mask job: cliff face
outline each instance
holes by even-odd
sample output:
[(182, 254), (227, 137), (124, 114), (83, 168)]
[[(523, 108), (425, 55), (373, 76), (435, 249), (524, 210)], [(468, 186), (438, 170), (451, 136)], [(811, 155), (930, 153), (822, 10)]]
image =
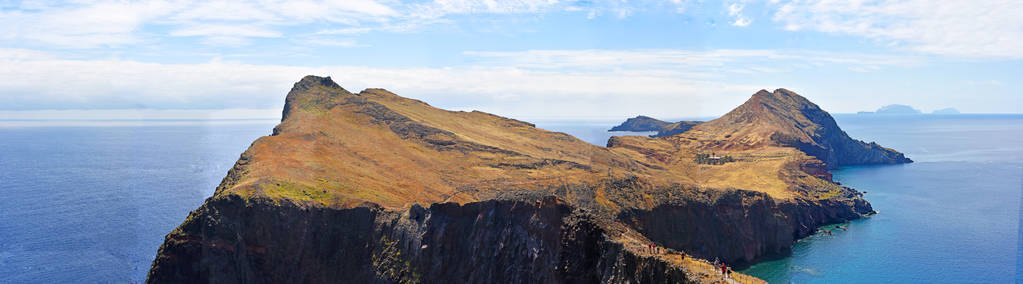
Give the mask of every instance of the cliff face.
[(398, 213), (364, 207), (348, 209), (306, 208), (296, 204), (229, 197), (210, 201), (191, 214), (182, 226), (169, 235), (149, 275), (148, 282), (194, 282), (199, 279), (215, 283), (372, 283), (446, 282), (471, 283), (499, 281), (510, 283), (678, 283), (691, 282), (691, 277), (682, 269), (650, 256), (640, 256), (607, 239), (606, 232), (570, 207), (550, 199), (532, 203), (513, 201), (489, 201), (460, 205), (452, 203), (433, 204), (429, 209), (416, 205)]
[[(595, 146), (568, 135), (539, 129), (528, 123), (485, 113), (445, 111), (377, 88), (351, 93), (328, 78), (307, 76), (289, 92), (281, 121), (270, 136), (259, 138), (242, 155), (213, 195), (166, 238), (151, 268), (148, 282), (403, 282), (564, 282), (657, 283), (714, 280), (714, 275), (673, 257), (685, 255), (742, 264), (789, 250), (793, 242), (821, 225), (853, 219), (874, 212), (855, 190), (832, 183), (826, 165), (812, 147), (841, 148), (844, 131), (818, 130), (830, 117), (803, 104), (776, 104), (754, 95), (758, 105), (740, 106), (756, 116), (738, 115), (667, 138), (615, 137), (604, 147)], [(712, 150), (738, 159), (711, 165), (700, 162)], [(667, 255), (654, 255), (643, 248), (651, 241), (670, 249)], [(803, 133), (794, 140), (811, 146), (777, 142), (781, 134)], [(837, 152), (856, 153), (844, 147)]]
[(782, 255), (789, 252), (794, 241), (812, 234), (818, 226), (852, 220), (873, 212), (868, 203), (854, 198), (821, 202), (777, 202), (765, 194), (743, 191), (737, 191), (698, 199), (703, 201), (689, 200), (664, 204), (648, 209), (636, 209), (623, 211), (618, 218), (652, 240), (668, 247), (680, 249), (693, 256), (708, 259), (719, 258), (733, 265), (746, 266), (765, 256)]

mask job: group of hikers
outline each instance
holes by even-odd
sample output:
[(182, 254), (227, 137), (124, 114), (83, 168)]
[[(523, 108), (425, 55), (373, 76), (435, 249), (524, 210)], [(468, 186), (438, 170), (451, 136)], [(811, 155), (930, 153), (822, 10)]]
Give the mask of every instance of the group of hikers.
[(655, 243), (651, 243), (649, 244), (648, 245), (648, 251), (652, 254), (660, 254), (660, 249)]
[(717, 258), (716, 257), (713, 264), (715, 268), (720, 268), (722, 276), (726, 278), (730, 278), (732, 276), (730, 276), (732, 271), (731, 267), (728, 267), (725, 263), (721, 261)]
[[(723, 262), (716, 258), (715, 257), (713, 265), (714, 268), (719, 268), (723, 277), (727, 278), (731, 278), (731, 274), (733, 270)], [(652, 254), (660, 254), (661, 250), (659, 246), (655, 243), (648, 243), (648, 251)], [(683, 258), (684, 260), (684, 254), (681, 254)]]
[[(649, 243), (648, 246), (648, 252), (652, 254), (661, 254), (661, 247), (659, 246), (655, 243)], [(680, 252), (679, 256), (684, 260), (685, 258), (685, 254)]]

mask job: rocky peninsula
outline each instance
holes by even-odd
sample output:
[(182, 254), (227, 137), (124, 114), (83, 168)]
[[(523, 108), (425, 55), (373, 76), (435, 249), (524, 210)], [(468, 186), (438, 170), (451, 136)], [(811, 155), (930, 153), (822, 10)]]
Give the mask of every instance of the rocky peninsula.
[[(794, 241), (813, 233), (818, 226), (855, 219), (874, 212), (858, 191), (832, 182), (828, 169), (841, 165), (903, 163), (911, 161), (893, 150), (849, 138), (826, 112), (790, 90), (758, 91), (750, 100), (724, 116), (675, 135), (658, 138), (636, 136), (612, 137), (605, 147), (594, 146), (569, 135), (540, 129), (529, 123), (481, 112), (448, 111), (377, 88), (351, 93), (327, 77), (306, 76), (288, 92), (281, 122), (270, 136), (260, 137), (244, 152), (211, 197), (168, 234), (149, 272), (148, 282), (429, 283), (500, 282), (505, 283), (634, 283), (695, 283), (720, 281), (701, 260), (718, 258), (737, 267), (789, 251)], [(709, 163), (705, 161), (727, 156), (727, 162)], [(650, 242), (664, 248), (650, 251)]]
[(629, 118), (621, 124), (613, 127), (607, 131), (649, 132), (650, 131), (656, 131), (658, 132), (650, 137), (663, 137), (675, 135), (687, 131), (696, 125), (702, 123), (702, 121), (689, 121), (669, 122), (660, 120), (650, 117), (641, 115), (633, 118)]

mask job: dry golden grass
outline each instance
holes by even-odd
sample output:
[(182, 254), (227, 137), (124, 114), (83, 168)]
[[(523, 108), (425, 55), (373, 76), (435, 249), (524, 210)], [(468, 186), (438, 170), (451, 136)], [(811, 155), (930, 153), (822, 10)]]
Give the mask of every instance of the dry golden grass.
[[(604, 178), (635, 176), (652, 186), (679, 184), (704, 188), (741, 189), (764, 192), (774, 197), (784, 199), (806, 196), (805, 190), (811, 187), (821, 197), (835, 191), (832, 184), (801, 172), (798, 166), (809, 157), (791, 148), (762, 146), (725, 149), (709, 146), (715, 143), (698, 134), (658, 138), (635, 136), (617, 137), (610, 147), (595, 146), (568, 135), (536, 128), (527, 123), (480, 112), (447, 111), (379, 89), (370, 89), (354, 95), (339, 87), (319, 86), (289, 93), (289, 114), (277, 128), (280, 134), (259, 138), (245, 154), (250, 158), (236, 171), (239, 177), (216, 194), (254, 195), (315, 205), (347, 208), (368, 202), (391, 208), (448, 201), (470, 203), (489, 190), (516, 189), (542, 189), (583, 184), (598, 184)], [(711, 151), (736, 157), (739, 161), (718, 165), (695, 164), (694, 155)], [(619, 203), (598, 190), (595, 200), (608, 209), (616, 210)], [(654, 204), (653, 196), (640, 196), (638, 202)]]

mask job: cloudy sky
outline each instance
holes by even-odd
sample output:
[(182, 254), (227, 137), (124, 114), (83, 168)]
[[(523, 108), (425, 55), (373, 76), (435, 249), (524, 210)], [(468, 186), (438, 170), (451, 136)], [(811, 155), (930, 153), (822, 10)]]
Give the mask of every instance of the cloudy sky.
[(717, 116), (724, 113), (760, 89), (788, 88), (809, 98), (831, 112), (844, 113), (875, 109), (885, 104), (908, 104), (925, 111), (952, 106), (969, 113), (1022, 113), (1023, 38), (1023, 1), (976, 0), (916, 1), (686, 1), (430, 0), (406, 2), (388, 0), (266, 1), (0, 1), (0, 113), (10, 118), (90, 113), (97, 114), (148, 113), (153, 116), (213, 112), (232, 117), (247, 114), (277, 116), (289, 86), (306, 74), (330, 76), (351, 91), (377, 86), (448, 109), (474, 109), (525, 119), (613, 119), (640, 114), (669, 118)]

